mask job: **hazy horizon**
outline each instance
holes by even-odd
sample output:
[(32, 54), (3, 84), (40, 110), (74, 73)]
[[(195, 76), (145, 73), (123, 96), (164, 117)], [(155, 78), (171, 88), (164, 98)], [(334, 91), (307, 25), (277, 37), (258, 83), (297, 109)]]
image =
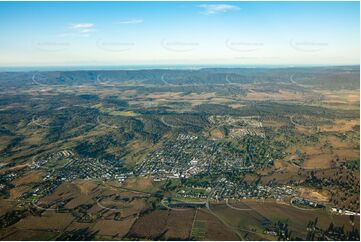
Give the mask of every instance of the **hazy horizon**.
[(250, 66), (261, 65), (281, 66), (300, 65), (314, 66), (325, 65), (359, 65), (359, 2), (100, 2), (0, 2), (0, 30), (2, 34), (0, 41), (0, 67), (80, 66), (191, 65), (246, 65)]
[(71, 66), (0, 66), (0, 72), (23, 72), (46, 71), (103, 71), (126, 70), (155, 70), (159, 69), (168, 70), (197, 70), (209, 68), (214, 68), (229, 69), (233, 68), (246, 69), (256, 68), (273, 69), (300, 68), (315, 67), (350, 67), (359, 66), (358, 64), (342, 65), (277, 65), (247, 65), (237, 64), (233, 65), (221, 64), (195, 65), (181, 65), (183, 64), (175, 65), (140, 65), (112, 65), (101, 66), (103, 65), (95, 66), (80, 66), (75, 65)]

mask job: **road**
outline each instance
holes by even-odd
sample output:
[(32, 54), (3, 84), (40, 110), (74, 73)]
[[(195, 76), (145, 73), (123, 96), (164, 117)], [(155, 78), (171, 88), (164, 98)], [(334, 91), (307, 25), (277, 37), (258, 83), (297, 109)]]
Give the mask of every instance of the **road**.
[[(132, 192), (144, 194), (148, 196), (151, 194), (149, 193), (140, 191), (131, 189), (129, 189), (121, 187), (114, 186), (110, 184), (108, 184), (105, 186), (104, 181), (100, 180), (98, 181), (102, 181), (103, 185), (103, 186), (114, 191), (119, 192), (121, 190), (130, 191)], [(109, 208), (103, 205), (99, 202), (99, 199), (94, 199), (98, 206), (104, 209), (112, 211), (119, 212), (122, 210), (118, 208)], [(88, 195), (87, 193), (86, 195)]]
[(237, 235), (242, 241), (245, 240), (241, 233), (238, 230), (238, 228), (234, 228), (234, 227), (229, 225), (228, 223), (224, 221), (225, 220), (211, 210), (210, 206), (210, 202), (209, 201), (213, 194), (215, 189), (217, 188), (218, 184), (217, 184), (213, 190), (211, 190), (207, 198), (206, 206), (210, 213), (213, 215), (228, 228), (237, 234)]
[(104, 126), (108, 128), (115, 129), (120, 129), (120, 127), (115, 125), (109, 125), (104, 123), (100, 121), (99, 116), (97, 116), (96, 120), (98, 124)]
[(183, 208), (185, 209), (179, 208), (175, 208), (169, 207), (169, 206), (165, 204), (164, 199), (162, 199), (161, 204), (165, 207), (170, 210), (179, 211), (184, 211), (192, 209), (193, 208)]
[(95, 200), (97, 204), (97, 205), (103, 209), (116, 212), (121, 212), (121, 209), (115, 208), (109, 208), (103, 205), (98, 201), (101, 199), (97, 199)]
[(164, 79), (165, 74), (162, 74), (161, 79), (162, 82), (167, 85), (173, 85), (171, 84)]
[(233, 206), (229, 204), (228, 199), (226, 199), (226, 204), (229, 208), (240, 211), (250, 211), (254, 209), (252, 209), (248, 208), (250, 209), (245, 209), (234, 207)]
[(225, 79), (228, 84), (231, 85), (235, 85), (238, 86), (236, 85), (241, 86), (243, 85), (240, 83), (231, 82), (228, 75), (226, 75)]
[(35, 200), (33, 200), (32, 203), (32, 205), (41, 210), (55, 211), (59, 210), (56, 208), (44, 208), (40, 206), (35, 203)]
[(52, 126), (46, 125), (39, 123), (38, 122), (35, 118), (35, 115), (34, 117), (33, 115), (32, 120), (28, 125), (34, 124), (40, 127), (44, 128), (59, 127), (57, 126)]
[[(63, 126), (60, 125), (45, 125), (38, 122), (39, 119), (40, 121), (39, 117), (37, 120), (34, 115), (32, 118), (32, 121), (27, 124), (29, 125), (34, 124), (40, 127), (45, 128), (58, 128)], [(90, 125), (92, 123), (86, 123), (88, 124), (84, 124), (86, 125)]]
[(38, 74), (34, 74), (32, 77), (33, 84), (34, 83), (37, 85), (44, 86), (44, 84), (39, 83), (37, 80), (36, 75)]
[(197, 215), (199, 208), (196, 208), (196, 211), (193, 218), (192, 226), (190, 231), (189, 238), (191, 238), (193, 230)]
[(160, 119), (160, 121), (166, 125), (167, 126), (174, 128), (181, 128), (184, 126), (179, 126), (170, 124), (168, 123), (164, 120), (165, 116), (162, 116)]
[(226, 79), (225, 77), (227, 83), (229, 84), (233, 84), (229, 81), (228, 76), (229, 75), (226, 75)]
[(293, 76), (296, 74), (292, 74), (290, 77), (290, 81), (292, 84), (299, 85), (293, 80)]
[(297, 86), (305, 88), (311, 87), (311, 86), (300, 84), (296, 82), (295, 82), (293, 78), (295, 74), (292, 74), (289, 79), (291, 83)]
[(98, 74), (96, 78), (96, 84), (101, 84), (102, 82), (101, 78), (100, 80), (101, 74)]
[(293, 197), (290, 201), (290, 205), (295, 208), (300, 210), (309, 211), (315, 211), (319, 209), (316, 208), (302, 208), (295, 205), (293, 203), (294, 200), (298, 198), (297, 197)]
[(298, 125), (295, 121), (294, 123), (293, 116), (294, 115), (290, 116), (290, 120), (293, 125), (297, 126)]

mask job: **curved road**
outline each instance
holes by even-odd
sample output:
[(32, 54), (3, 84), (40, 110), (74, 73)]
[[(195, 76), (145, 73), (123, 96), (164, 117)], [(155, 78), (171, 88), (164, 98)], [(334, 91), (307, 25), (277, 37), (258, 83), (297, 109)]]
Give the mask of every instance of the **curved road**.
[(162, 116), (160, 119), (160, 121), (166, 125), (166, 126), (174, 128), (181, 128), (184, 126), (173, 125), (168, 123), (164, 120), (165, 116)]
[(99, 116), (97, 116), (96, 120), (99, 125), (102, 125), (108, 128), (117, 129), (121, 128), (120, 127), (115, 125), (109, 125), (104, 123), (100, 121)]
[(36, 77), (37, 73), (33, 75), (32, 78), (33, 83), (40, 86), (45, 86), (45, 84), (39, 83)]
[(43, 125), (45, 124), (38, 123), (39, 118), (38, 120), (35, 119), (35, 115), (34, 117), (33, 115), (32, 120), (29, 124), (29, 125), (34, 124), (40, 127), (45, 128), (58, 127), (60, 126)]
[(290, 119), (291, 123), (296, 126), (298, 125), (295, 121), (294, 123), (293, 116), (292, 114), (290, 117)]
[[(207, 198), (206, 207), (212, 215), (213, 215), (228, 228), (237, 234), (237, 235), (241, 240), (245, 240), (241, 233), (238, 230), (238, 228), (234, 228), (234, 227), (229, 225), (226, 221), (214, 212), (212, 211), (210, 207), (210, 203), (209, 201), (211, 197), (212, 196), (214, 191), (211, 190)], [(215, 188), (217, 188), (218, 185), (217, 184)]]
[(98, 201), (101, 199), (95, 199), (95, 200), (97, 204), (97, 205), (103, 209), (116, 212), (121, 212), (121, 209), (115, 208), (109, 208), (103, 205)]
[(226, 199), (226, 204), (229, 208), (240, 211), (250, 211), (254, 209), (248, 208), (250, 209), (246, 209), (238, 208), (233, 206), (228, 203), (228, 199)]
[(161, 201), (161, 204), (165, 207), (170, 210), (179, 211), (186, 211), (191, 209), (193, 208), (183, 208), (185, 209), (177, 208), (172, 208), (165, 204), (164, 199)]
[(32, 204), (33, 205), (37, 208), (41, 210), (56, 211), (59, 209), (55, 208), (57, 209), (51, 208), (44, 208), (40, 206), (35, 203), (35, 200), (34, 200), (31, 202)]
[(164, 79), (165, 74), (162, 74), (161, 79), (162, 82), (167, 85), (173, 85), (171, 84)]
[(232, 85), (233, 84), (235, 83), (232, 83), (229, 79), (227, 74), (225, 78), (227, 83)]
[(290, 77), (290, 81), (292, 84), (299, 85), (299, 84), (294, 81), (293, 78), (293, 76), (296, 74), (292, 74)]

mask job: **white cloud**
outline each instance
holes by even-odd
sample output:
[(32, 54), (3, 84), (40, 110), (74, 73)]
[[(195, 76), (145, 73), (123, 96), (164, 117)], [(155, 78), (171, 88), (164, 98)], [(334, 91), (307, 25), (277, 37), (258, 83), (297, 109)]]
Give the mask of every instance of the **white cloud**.
[(118, 24), (138, 24), (143, 23), (143, 20), (141, 19), (132, 19), (128, 20), (122, 21), (115, 23)]
[(90, 33), (96, 32), (96, 29), (92, 28), (93, 27), (96, 25), (92, 23), (78, 23), (76, 24), (72, 24), (68, 27), (72, 30), (70, 30), (67, 32), (59, 34), (58, 37), (85, 37), (89, 36)]
[(197, 7), (199, 7), (203, 9), (203, 14), (210, 15), (219, 13), (223, 13), (229, 11), (241, 10), (240, 9), (238, 6), (226, 4), (202, 4)]
[(83, 33), (88, 33), (95, 32), (95, 29), (81, 29), (80, 32)]
[(80, 23), (76, 24), (71, 24), (70, 27), (72, 29), (87, 28), (93, 27), (95, 25), (92, 23)]

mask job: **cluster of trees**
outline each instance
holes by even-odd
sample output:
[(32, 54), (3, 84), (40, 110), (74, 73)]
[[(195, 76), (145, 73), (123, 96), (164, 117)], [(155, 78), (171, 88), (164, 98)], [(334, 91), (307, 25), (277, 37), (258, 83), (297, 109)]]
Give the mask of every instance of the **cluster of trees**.
[[(307, 229), (308, 233), (307, 234), (306, 240), (333, 240), (346, 241), (344, 240), (351, 241), (356, 241), (360, 240), (359, 230), (355, 227), (354, 227), (350, 230), (346, 231), (343, 224), (343, 226), (337, 226), (335, 225), (331, 222), (327, 229), (324, 230), (317, 226), (318, 222), (318, 217), (316, 217), (315, 220), (312, 220), (308, 222)], [(350, 217), (351, 221), (355, 220), (354, 219), (354, 216)]]

